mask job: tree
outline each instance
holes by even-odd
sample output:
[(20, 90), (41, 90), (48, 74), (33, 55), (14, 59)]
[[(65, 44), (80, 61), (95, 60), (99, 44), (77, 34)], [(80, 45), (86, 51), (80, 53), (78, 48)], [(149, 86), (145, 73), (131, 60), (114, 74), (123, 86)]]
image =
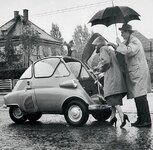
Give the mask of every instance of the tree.
[[(61, 32), (57, 24), (52, 23), (52, 25), (51, 29), (50, 34), (55, 40), (63, 42), (63, 40)], [(63, 45), (62, 45), (59, 52), (57, 49), (55, 53), (59, 55), (61, 54), (62, 56), (64, 53), (64, 49)]]
[(13, 65), (13, 61), (17, 59), (15, 53), (15, 52), (12, 41), (11, 37), (8, 36), (6, 39), (5, 47), (4, 51), (2, 51), (0, 52), (0, 56), (5, 62), (7, 66), (12, 66)]
[(5, 36), (6, 40), (4, 51), (0, 51), (0, 56), (3, 60), (4, 61), (0, 63), (1, 64), (0, 67), (1, 67), (0, 72), (0, 79), (18, 79), (22, 74), (25, 70), (25, 68), (20, 68), (21, 64), (20, 65), (19, 59), (20, 59), (16, 53), (15, 50), (14, 45), (13, 47), (12, 36), (10, 35)]
[(27, 57), (28, 59), (28, 66), (29, 66), (31, 59), (30, 61), (30, 57), (32, 54), (36, 54), (37, 55), (37, 59), (39, 59), (38, 50), (39, 52), (39, 43), (40, 39), (39, 32), (35, 30), (31, 27), (29, 26), (31, 25), (26, 25), (25, 27), (24, 25), (23, 32), (20, 36), (20, 39), (23, 47), (23, 51)]
[(75, 29), (73, 36), (74, 45), (74, 49), (77, 51), (78, 55), (77, 57), (80, 59), (81, 59), (83, 50), (84, 50), (84, 48), (90, 38), (93, 33), (92, 31), (91, 34), (88, 30), (88, 29), (85, 24), (83, 27), (80, 25), (78, 25)]
[(63, 40), (62, 35), (59, 28), (57, 24), (52, 23), (52, 25), (50, 33), (53, 38), (57, 40), (62, 42)]

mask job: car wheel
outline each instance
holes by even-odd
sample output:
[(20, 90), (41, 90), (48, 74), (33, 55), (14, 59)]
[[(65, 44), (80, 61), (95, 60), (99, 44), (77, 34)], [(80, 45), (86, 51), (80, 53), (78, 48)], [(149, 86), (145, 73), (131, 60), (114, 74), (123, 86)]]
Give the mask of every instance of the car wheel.
[(85, 124), (87, 122), (89, 115), (88, 109), (86, 104), (80, 101), (74, 100), (75, 101), (71, 101), (67, 106), (64, 114), (65, 118), (69, 125), (74, 126), (81, 126)]
[(92, 115), (96, 120), (100, 121), (104, 121), (108, 119), (110, 117), (111, 113), (111, 109), (110, 108), (108, 109), (104, 109), (104, 110), (92, 113)]
[(35, 114), (31, 114), (27, 115), (28, 120), (31, 122), (35, 122), (41, 118), (42, 114), (41, 113), (37, 113)]
[(27, 118), (23, 113), (22, 111), (19, 107), (15, 106), (16, 107), (10, 107), (9, 112), (10, 117), (14, 122), (19, 124), (24, 122), (28, 119)]

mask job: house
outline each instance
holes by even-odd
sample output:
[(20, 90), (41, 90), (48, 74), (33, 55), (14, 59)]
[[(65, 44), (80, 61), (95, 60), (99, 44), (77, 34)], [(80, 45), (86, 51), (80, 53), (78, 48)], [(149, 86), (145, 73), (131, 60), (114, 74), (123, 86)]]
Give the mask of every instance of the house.
[(153, 59), (153, 39), (149, 39), (150, 43), (150, 56), (152, 57), (150, 57), (152, 61)]
[[(22, 65), (22, 67), (27, 67), (33, 62), (44, 57), (46, 57), (52, 55), (56, 55), (57, 52), (60, 52), (61, 45), (62, 43), (61, 42), (56, 40), (53, 38), (47, 33), (29, 20), (28, 10), (24, 8), (23, 12), (23, 16), (19, 14), (19, 11), (14, 11), (14, 15), (13, 19), (9, 21), (0, 27), (0, 50), (1, 52), (5, 50), (5, 46), (7, 39), (8, 41), (8, 37), (10, 38), (12, 43), (13, 43), (13, 47), (15, 51), (15, 54), (20, 57), (20, 61)], [(36, 32), (39, 38), (37, 38), (38, 44), (37, 46), (30, 50), (30, 56), (29, 53), (25, 53), (23, 49), (24, 49), (23, 45), (23, 41), (21, 41), (21, 36), (27, 29), (31, 29), (31, 31), (35, 34)], [(2, 63), (3, 61), (1, 58), (0, 62)]]
[(153, 59), (153, 46), (152, 48), (153, 44), (153, 39), (151, 42), (151, 39), (146, 38), (146, 37), (136, 30), (135, 30), (133, 34), (140, 40), (143, 46), (145, 53), (147, 61), (149, 61)]

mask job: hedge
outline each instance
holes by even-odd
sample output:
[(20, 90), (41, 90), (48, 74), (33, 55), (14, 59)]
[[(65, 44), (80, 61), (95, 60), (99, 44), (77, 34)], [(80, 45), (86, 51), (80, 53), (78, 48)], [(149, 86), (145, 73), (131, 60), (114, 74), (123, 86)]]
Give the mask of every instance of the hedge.
[(9, 69), (1, 69), (0, 72), (0, 79), (19, 79), (26, 69), (26, 68), (15, 69), (11, 68)]

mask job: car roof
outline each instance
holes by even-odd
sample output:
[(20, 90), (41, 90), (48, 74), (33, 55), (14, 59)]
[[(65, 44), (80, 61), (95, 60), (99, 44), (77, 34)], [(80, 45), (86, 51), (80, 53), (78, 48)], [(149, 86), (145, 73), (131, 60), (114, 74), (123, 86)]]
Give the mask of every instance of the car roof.
[(77, 62), (75, 61), (80, 62), (82, 62), (76, 58), (68, 56), (49, 56), (51, 57), (46, 57), (39, 60), (35, 62), (34, 63), (34, 64), (40, 61), (42, 61), (46, 59), (55, 58), (63, 59), (65, 62)]

